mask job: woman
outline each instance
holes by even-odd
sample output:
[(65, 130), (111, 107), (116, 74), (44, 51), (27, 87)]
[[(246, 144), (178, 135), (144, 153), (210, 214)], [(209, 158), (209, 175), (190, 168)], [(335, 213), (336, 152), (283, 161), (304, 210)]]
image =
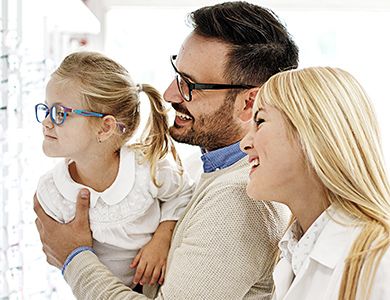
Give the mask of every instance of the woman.
[(281, 202), (289, 207), (293, 215), (291, 224), (279, 244), (280, 258), (273, 273), (275, 284), (273, 299), (390, 299), (390, 187), (385, 172), (376, 119), (371, 104), (359, 83), (348, 73), (340, 69), (319, 67), (283, 72), (273, 76), (260, 90), (254, 104), (253, 127), (241, 142), (241, 147), (249, 156), (251, 168), (247, 192), (251, 198)]

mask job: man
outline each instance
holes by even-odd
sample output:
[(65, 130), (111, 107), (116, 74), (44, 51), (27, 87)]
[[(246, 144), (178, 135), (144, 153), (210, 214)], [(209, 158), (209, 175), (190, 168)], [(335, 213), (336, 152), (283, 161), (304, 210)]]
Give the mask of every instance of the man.
[[(156, 295), (146, 290), (147, 295), (161, 299), (269, 299), (272, 289), (272, 271), (277, 244), (286, 226), (287, 218), (282, 207), (270, 203), (256, 202), (250, 199), (245, 192), (249, 168), (248, 160), (239, 149), (239, 142), (247, 131), (252, 115), (252, 105), (258, 89), (270, 76), (282, 70), (296, 67), (298, 60), (298, 50), (286, 30), (273, 13), (258, 6), (244, 2), (230, 2), (199, 9), (190, 15), (194, 29), (184, 42), (177, 56), (170, 58), (177, 76), (164, 93), (164, 97), (176, 111), (175, 123), (169, 130), (175, 141), (201, 146), (203, 153), (202, 157), (204, 170), (187, 210), (177, 224), (172, 239), (166, 270), (165, 281)], [(37, 225), (48, 262), (60, 268), (66, 262), (63, 275), (78, 299), (148, 299), (146, 295), (139, 294), (126, 287), (105, 268), (89, 249), (81, 246), (92, 246), (88, 222), (88, 193), (78, 198), (76, 216), (74, 222), (64, 225), (58, 224), (46, 216), (36, 201), (34, 208), (38, 216)]]

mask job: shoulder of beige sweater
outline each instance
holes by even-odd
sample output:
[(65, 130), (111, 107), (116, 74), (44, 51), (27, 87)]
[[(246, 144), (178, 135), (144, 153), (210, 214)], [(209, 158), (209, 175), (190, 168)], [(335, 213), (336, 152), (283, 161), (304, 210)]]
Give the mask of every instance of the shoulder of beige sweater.
[(290, 215), (289, 209), (284, 205), (276, 202), (268, 201), (260, 201), (252, 199), (246, 194), (246, 186), (249, 180), (249, 176), (250, 166), (247, 157), (245, 157), (233, 165), (227, 168), (217, 171), (213, 182), (209, 186), (214, 192), (218, 191), (224, 194), (229, 193), (229, 200), (237, 200), (234, 202), (246, 203), (244, 206), (255, 208), (262, 212), (272, 216), (279, 221), (283, 228), (287, 226)]
[(201, 179), (203, 181), (210, 181), (208, 180), (214, 181), (213, 184), (220, 184), (225, 186), (230, 185), (242, 185), (247, 183), (249, 176), (250, 167), (246, 156), (234, 164), (226, 168), (209, 173), (203, 173)]

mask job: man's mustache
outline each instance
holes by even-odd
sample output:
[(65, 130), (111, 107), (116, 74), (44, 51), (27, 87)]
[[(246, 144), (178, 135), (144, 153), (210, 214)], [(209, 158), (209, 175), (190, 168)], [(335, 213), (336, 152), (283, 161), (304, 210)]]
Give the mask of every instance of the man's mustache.
[(179, 112), (187, 115), (191, 117), (192, 119), (193, 117), (189, 111), (183, 106), (177, 103), (172, 103), (171, 105), (175, 110)]

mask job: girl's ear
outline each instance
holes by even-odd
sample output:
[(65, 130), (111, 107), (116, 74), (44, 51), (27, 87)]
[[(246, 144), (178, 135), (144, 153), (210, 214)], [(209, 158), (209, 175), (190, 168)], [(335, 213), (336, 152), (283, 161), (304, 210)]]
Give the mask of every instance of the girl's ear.
[(253, 106), (257, 93), (259, 89), (258, 87), (255, 88), (249, 89), (245, 94), (244, 100), (241, 106), (241, 110), (240, 117), (241, 121), (246, 122), (252, 119), (252, 110)]
[(97, 138), (99, 142), (103, 142), (107, 140), (114, 134), (117, 127), (117, 123), (115, 118), (111, 115), (107, 115), (102, 118), (98, 127)]

